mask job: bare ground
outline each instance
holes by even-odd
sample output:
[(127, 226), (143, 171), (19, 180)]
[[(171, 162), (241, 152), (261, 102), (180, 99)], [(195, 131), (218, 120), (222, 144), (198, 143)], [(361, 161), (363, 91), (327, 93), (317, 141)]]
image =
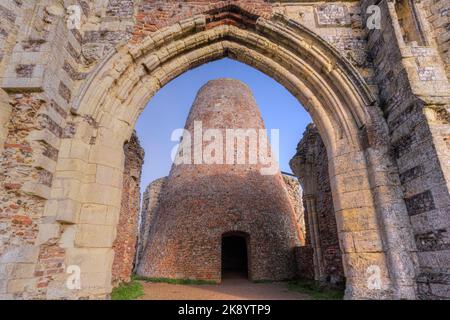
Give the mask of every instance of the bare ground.
[(230, 277), (223, 280), (221, 284), (215, 285), (182, 285), (163, 283), (142, 282), (144, 294), (139, 300), (310, 300), (311, 296), (304, 294), (288, 290), (287, 284), (282, 282), (264, 283), (254, 283), (242, 277)]

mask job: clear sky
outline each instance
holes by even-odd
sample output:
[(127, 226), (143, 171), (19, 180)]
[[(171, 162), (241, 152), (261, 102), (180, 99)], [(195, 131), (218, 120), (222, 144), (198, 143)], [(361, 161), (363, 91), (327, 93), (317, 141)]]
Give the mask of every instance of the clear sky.
[(297, 144), (300, 140), (307, 125), (311, 122), (311, 118), (295, 97), (290, 94), (284, 87), (274, 80), (257, 70), (244, 64), (228, 59), (224, 59), (206, 64), (183, 74), (166, 85), (152, 98), (138, 120), (136, 130), (142, 146), (145, 150), (145, 159), (142, 176), (142, 191), (144, 191), (147, 185), (158, 178), (168, 175), (171, 167), (171, 152), (177, 142), (171, 141), (172, 132), (176, 129), (183, 128), (192, 104), (199, 89), (209, 80), (225, 77), (241, 80), (251, 88), (261, 112), (266, 129), (280, 129), (280, 156), (279, 163), (282, 171), (291, 172), (289, 161), (295, 153)]

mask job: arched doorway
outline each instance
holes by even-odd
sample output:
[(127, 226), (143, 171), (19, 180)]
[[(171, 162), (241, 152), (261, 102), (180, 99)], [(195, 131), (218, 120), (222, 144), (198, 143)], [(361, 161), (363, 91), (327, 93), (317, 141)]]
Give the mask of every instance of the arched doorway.
[(246, 233), (238, 232), (230, 232), (222, 235), (221, 248), (221, 258), (222, 280), (232, 278), (251, 278), (249, 272), (248, 243), (249, 237)]
[[(251, 65), (277, 80), (296, 97), (309, 112), (319, 131), (328, 152), (330, 177), (341, 249), (347, 281), (346, 297), (353, 298), (414, 297), (414, 275), (410, 253), (412, 240), (408, 232), (406, 206), (397, 190), (399, 185), (389, 177), (394, 174), (387, 144), (387, 127), (376, 101), (362, 78), (353, 66), (332, 47), (311, 31), (293, 21), (278, 16), (271, 20), (251, 15), (243, 22), (238, 19), (232, 23), (225, 21), (212, 21), (205, 15), (199, 15), (155, 32), (140, 44), (120, 47), (104, 61), (85, 83), (73, 105), (71, 117), (74, 125), (80, 128), (72, 137), (61, 140), (61, 149), (71, 149), (72, 153), (59, 156), (58, 164), (63, 160), (67, 167), (58, 166), (54, 176), (57, 181), (62, 176), (71, 193), (56, 201), (57, 222), (73, 225), (69, 248), (65, 254), (67, 264), (82, 264), (84, 278), (100, 279), (97, 287), (75, 294), (84, 296), (108, 294), (110, 290), (110, 268), (113, 255), (111, 248), (116, 230), (121, 187), (100, 178), (123, 170), (123, 142), (131, 136), (136, 120), (147, 102), (160, 88), (182, 73), (202, 64), (225, 57), (229, 57)], [(86, 217), (97, 211), (106, 213), (108, 219), (105, 226), (92, 223)], [(375, 273), (379, 285), (370, 287), (369, 282)], [(93, 266), (87, 262), (100, 257), (103, 262)], [(101, 171), (103, 175), (92, 181), (90, 177)], [(405, 245), (397, 245), (400, 238)], [(391, 213), (395, 205), (396, 215)]]

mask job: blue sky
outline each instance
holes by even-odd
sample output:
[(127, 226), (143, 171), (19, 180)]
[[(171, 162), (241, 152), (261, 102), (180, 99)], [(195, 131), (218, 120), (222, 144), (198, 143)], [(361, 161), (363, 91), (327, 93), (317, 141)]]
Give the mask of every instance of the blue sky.
[(183, 128), (192, 104), (199, 89), (209, 80), (225, 77), (238, 79), (244, 82), (252, 89), (267, 129), (280, 129), (280, 167), (282, 171), (290, 172), (289, 161), (295, 153), (296, 147), (301, 138), (306, 127), (311, 121), (309, 114), (305, 111), (299, 102), (279, 83), (257, 70), (244, 64), (228, 59), (224, 59), (206, 64), (187, 72), (170, 82), (157, 93), (150, 101), (138, 120), (136, 130), (142, 146), (145, 150), (145, 159), (142, 176), (141, 189), (145, 190), (147, 185), (158, 178), (168, 175), (171, 167), (171, 152), (176, 143), (170, 140), (174, 129)]

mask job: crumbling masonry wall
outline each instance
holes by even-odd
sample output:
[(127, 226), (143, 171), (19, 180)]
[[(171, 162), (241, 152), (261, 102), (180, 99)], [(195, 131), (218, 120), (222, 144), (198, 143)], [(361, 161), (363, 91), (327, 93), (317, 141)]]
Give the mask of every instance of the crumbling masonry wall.
[(156, 219), (156, 213), (159, 206), (161, 200), (161, 196), (163, 193), (163, 189), (167, 181), (167, 177), (162, 177), (150, 183), (147, 187), (143, 195), (142, 208), (140, 214), (140, 224), (139, 231), (138, 244), (137, 259), (136, 264), (138, 264), (142, 258), (146, 245), (149, 240), (151, 230), (151, 226), (153, 226)]
[[(123, 162), (123, 142), (130, 137), (135, 119), (150, 96), (143, 93), (154, 91), (181, 72), (208, 61), (227, 56), (260, 68), (302, 98), (296, 86), (301, 78), (310, 83), (326, 74), (303, 72), (296, 60), (303, 60), (314, 72), (316, 64), (330, 76), (345, 75), (347, 81), (322, 81), (322, 89), (302, 100), (316, 121), (344, 111), (328, 103), (336, 99), (343, 105), (352, 105), (351, 117), (344, 116), (342, 127), (323, 122), (320, 129), (326, 145), (331, 133), (334, 139), (345, 138), (345, 128), (359, 128), (351, 140), (364, 145), (362, 156), (378, 174), (370, 175), (370, 187), (362, 175), (348, 176), (364, 189), (365, 200), (368, 192), (376, 206), (363, 209), (344, 197), (334, 199), (340, 206), (336, 213), (340, 237), (347, 240), (342, 247), (347, 279), (355, 279), (347, 285), (347, 297), (414, 297), (438, 299), (449, 296), (449, 218), (450, 198), (448, 188), (450, 182), (448, 56), (448, 0), (408, 1), (422, 27), (423, 46), (404, 42), (394, 2), (370, 0), (338, 2), (311, 1), (307, 2), (236, 1), (70, 0), (5, 0), (0, 3), (0, 141), (1, 158), (0, 215), (0, 298), (105, 298), (111, 290), (111, 271), (114, 253), (112, 248), (121, 205)], [(387, 290), (377, 295), (363, 289), (365, 269), (371, 264), (380, 265)], [(348, 93), (348, 84), (360, 93), (326, 100), (326, 112), (319, 114), (312, 102), (323, 101), (324, 85)], [(380, 30), (368, 30), (365, 23), (368, 5), (380, 5), (382, 21)], [(66, 289), (67, 266), (81, 267), (83, 290)], [(78, 4), (81, 9), (81, 29), (68, 29), (66, 8)], [(127, 100), (127, 93), (116, 85), (140, 87), (139, 76), (150, 71), (157, 84), (147, 79), (145, 90), (133, 91), (134, 100)], [(341, 158), (329, 163), (333, 175), (354, 164)], [(308, 55), (300, 56), (309, 47), (322, 58), (308, 61)], [(355, 190), (344, 189), (337, 181), (331, 184), (333, 191), (346, 190), (348, 198)], [(179, 66), (165, 69), (166, 57)], [(228, 41), (211, 42), (221, 32)], [(367, 87), (376, 99), (357, 100), (367, 96)], [(401, 287), (413, 288), (405, 294), (396, 295)], [(373, 212), (384, 225), (373, 225)], [(209, 33), (188, 40), (188, 34)], [(106, 106), (121, 105), (112, 112)], [(336, 155), (336, 149), (330, 148), (329, 156)], [(254, 55), (256, 46), (264, 55)], [(192, 61), (196, 63), (183, 66), (182, 61)], [(381, 243), (376, 233), (384, 235)]]
[[(390, 154), (398, 166), (401, 189), (411, 223), (418, 255), (417, 268), (418, 296), (424, 299), (450, 298), (450, 270), (449, 265), (450, 195), (448, 189), (450, 178), (448, 132), (449, 124), (449, 88), (445, 68), (449, 64), (442, 64), (440, 56), (445, 50), (442, 29), (426, 23), (427, 14), (423, 7), (430, 8), (435, 15), (428, 17), (433, 24), (438, 17), (448, 17), (448, 11), (439, 6), (449, 1), (438, 1), (421, 3), (410, 1), (418, 16), (417, 23), (421, 24), (425, 45), (420, 46), (414, 43), (409, 43), (399, 36), (401, 32), (399, 24), (395, 23), (398, 13), (393, 3), (382, 3), (381, 8), (384, 13), (381, 23), (385, 26), (380, 32), (369, 32), (368, 43), (376, 72), (374, 78), (380, 89), (380, 105), (386, 118), (390, 134), (389, 138), (391, 146)], [(374, 1), (363, 1), (363, 10)], [(367, 139), (371, 139), (372, 132), (367, 132)]]
[(305, 244), (306, 234), (304, 209), (302, 197), (303, 192), (300, 184), (297, 178), (287, 174), (283, 173), (282, 172), (282, 176), (286, 186), (288, 193), (289, 199), (293, 208), (295, 213), (296, 223), (297, 228), (300, 239), (300, 244), (303, 245)]
[(303, 204), (305, 208), (306, 242), (304, 247), (297, 248), (297, 260), (299, 265), (300, 277), (311, 278), (334, 285), (343, 285), (345, 277), (343, 267), (336, 222), (335, 211), (331, 191), (328, 168), (328, 159), (325, 147), (316, 127), (310, 123), (297, 147), (297, 152), (290, 163), (292, 170), (298, 177), (304, 188)]
[(134, 132), (129, 141), (124, 145), (125, 161), (123, 176), (123, 180), (122, 199), (116, 237), (113, 245), (114, 253), (114, 257), (112, 269), (112, 280), (114, 284), (130, 281), (134, 265), (134, 262), (137, 251), (138, 235), (138, 224), (140, 209), (140, 182), (144, 156), (144, 150), (140, 147), (139, 140)]
[(450, 22), (450, 0), (425, 0), (423, 5), (424, 11), (424, 17), (427, 18), (431, 25), (431, 37), (435, 40), (438, 45), (439, 52), (441, 56), (444, 63), (445, 68), (448, 79), (450, 76), (450, 48), (449, 33), (448, 26)]
[[(148, 185), (143, 195), (140, 224), (137, 259), (139, 264), (146, 245), (151, 237), (151, 231), (156, 219), (156, 214), (163, 194), (163, 189), (167, 181), (168, 177), (163, 177), (152, 182)], [(300, 244), (304, 245), (306, 235), (305, 226), (304, 209), (302, 199), (302, 189), (297, 179), (289, 175), (282, 173), (283, 178), (287, 189), (290, 202), (294, 209), (297, 229), (300, 240)]]

